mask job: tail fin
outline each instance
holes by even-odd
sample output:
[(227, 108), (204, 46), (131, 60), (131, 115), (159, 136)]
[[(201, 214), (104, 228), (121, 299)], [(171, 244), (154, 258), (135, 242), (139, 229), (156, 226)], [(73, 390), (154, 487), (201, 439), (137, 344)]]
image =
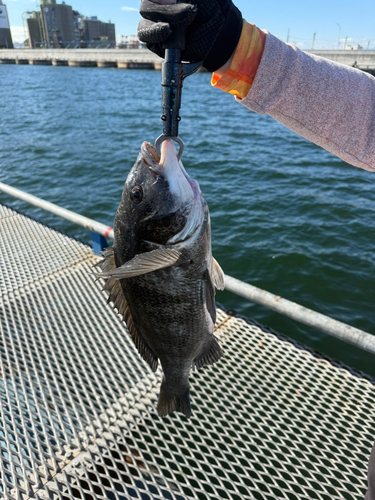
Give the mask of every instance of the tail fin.
[(157, 407), (158, 415), (161, 416), (165, 416), (171, 413), (177, 409), (181, 411), (185, 416), (186, 418), (190, 418), (191, 414), (190, 394), (189, 387), (187, 388), (186, 392), (181, 395), (175, 395), (168, 392), (166, 388), (165, 380), (164, 378), (161, 385), (159, 399)]

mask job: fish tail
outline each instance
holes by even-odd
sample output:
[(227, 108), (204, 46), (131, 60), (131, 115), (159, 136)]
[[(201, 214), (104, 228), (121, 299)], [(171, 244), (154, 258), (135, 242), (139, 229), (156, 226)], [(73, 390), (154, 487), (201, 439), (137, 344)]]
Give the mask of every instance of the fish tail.
[(172, 394), (168, 389), (165, 382), (165, 379), (163, 379), (160, 390), (160, 393), (157, 407), (158, 415), (161, 416), (165, 416), (171, 413), (175, 410), (178, 409), (184, 414), (186, 418), (190, 418), (191, 414), (190, 393), (189, 387), (187, 387), (186, 391), (181, 395)]

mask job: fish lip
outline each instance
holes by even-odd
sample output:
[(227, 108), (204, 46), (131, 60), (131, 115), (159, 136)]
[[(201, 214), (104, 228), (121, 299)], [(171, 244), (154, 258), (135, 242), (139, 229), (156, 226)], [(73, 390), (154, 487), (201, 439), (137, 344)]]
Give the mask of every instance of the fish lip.
[(154, 146), (147, 142), (143, 142), (141, 148), (141, 153), (143, 161), (144, 161), (154, 175), (161, 175), (163, 168), (159, 165), (160, 158)]
[[(175, 154), (177, 160), (177, 152), (173, 142), (170, 138), (162, 142), (160, 158), (154, 146), (147, 142), (144, 142), (141, 147), (141, 153), (143, 160), (149, 168), (152, 173), (155, 177), (162, 175), (165, 170), (167, 163), (167, 158), (168, 154)], [(180, 161), (177, 161), (177, 165), (179, 165)]]
[[(167, 139), (162, 142), (161, 147), (160, 158), (157, 166), (153, 165), (151, 169), (156, 170), (156, 173), (160, 175), (164, 171), (167, 169), (170, 171), (170, 167), (173, 165), (175, 166), (172, 168), (180, 168), (177, 152), (174, 144), (172, 139)], [(155, 154), (157, 154), (155, 149)]]

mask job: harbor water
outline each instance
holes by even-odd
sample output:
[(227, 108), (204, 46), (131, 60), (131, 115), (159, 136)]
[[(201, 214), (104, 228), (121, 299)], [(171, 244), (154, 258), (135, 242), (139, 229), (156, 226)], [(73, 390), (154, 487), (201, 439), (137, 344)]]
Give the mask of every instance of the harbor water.
[[(210, 87), (210, 74), (199, 73), (188, 78), (184, 87), (180, 133), (186, 145), (183, 162), (190, 175), (197, 179), (210, 209), (212, 224), (213, 252), (225, 273), (366, 331), (375, 334), (375, 189), (375, 175), (351, 166), (293, 133), (269, 117), (257, 115), (244, 108), (230, 96)], [(144, 140), (154, 141), (161, 131), (160, 71), (0, 65), (0, 181), (6, 183), (108, 225), (112, 225), (124, 182)], [(372, 356), (330, 337), (226, 292), (219, 292), (216, 299), (227, 307), (252, 318), (366, 373), (375, 375), (375, 364)], [(88, 231), (1, 194), (0, 203), (5, 203), (74, 237), (90, 242)]]

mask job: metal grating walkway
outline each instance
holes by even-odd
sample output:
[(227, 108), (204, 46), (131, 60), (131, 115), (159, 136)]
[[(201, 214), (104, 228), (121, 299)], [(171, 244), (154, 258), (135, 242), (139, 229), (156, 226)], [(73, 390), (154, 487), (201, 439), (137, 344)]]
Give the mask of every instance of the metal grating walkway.
[(370, 381), (298, 347), (257, 324), (220, 311), (216, 333), (225, 353), (224, 358), (214, 366), (192, 374), (193, 417), (188, 421), (179, 413), (163, 419), (157, 416), (155, 409), (161, 373), (154, 375), (138, 356), (122, 322), (106, 305), (106, 298), (87, 271), (96, 260), (89, 247), (0, 205), (0, 346), (1, 350), (0, 397), (0, 499), (123, 499), (161, 500), (216, 499), (364, 500), (367, 463), (375, 435), (374, 386)]

